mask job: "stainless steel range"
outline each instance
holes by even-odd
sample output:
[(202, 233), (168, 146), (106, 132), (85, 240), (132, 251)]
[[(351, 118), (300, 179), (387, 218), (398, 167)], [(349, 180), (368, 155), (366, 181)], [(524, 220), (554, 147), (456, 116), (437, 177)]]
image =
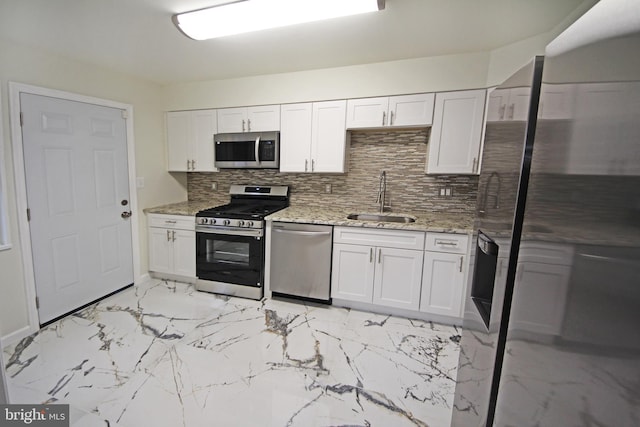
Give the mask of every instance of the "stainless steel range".
[(265, 254), (264, 235), (265, 226), (264, 219), (267, 215), (287, 207), (289, 203), (289, 186), (254, 186), (232, 185), (230, 189), (231, 200), (229, 204), (201, 211), (196, 214), (196, 290), (205, 291), (259, 300), (263, 297)]

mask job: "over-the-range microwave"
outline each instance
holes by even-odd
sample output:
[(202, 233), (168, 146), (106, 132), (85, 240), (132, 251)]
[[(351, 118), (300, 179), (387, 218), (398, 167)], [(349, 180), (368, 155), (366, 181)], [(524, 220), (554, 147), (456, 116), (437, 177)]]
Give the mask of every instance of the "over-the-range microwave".
[(215, 167), (220, 168), (279, 168), (280, 146), (280, 135), (278, 131), (272, 132), (219, 133), (214, 135), (215, 155)]

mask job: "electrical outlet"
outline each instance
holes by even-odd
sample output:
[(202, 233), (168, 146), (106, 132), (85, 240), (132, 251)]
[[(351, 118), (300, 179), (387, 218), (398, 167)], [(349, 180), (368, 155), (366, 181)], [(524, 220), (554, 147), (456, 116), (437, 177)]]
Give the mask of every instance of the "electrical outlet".
[(218, 186), (217, 187), (217, 182), (212, 182), (211, 187), (212, 190), (217, 190)]
[(440, 191), (440, 196), (445, 196), (445, 188), (441, 188)]
[(451, 196), (452, 194), (452, 189), (450, 188), (446, 188), (445, 191), (445, 195), (447, 196)]
[(332, 184), (326, 184), (325, 187), (325, 193), (332, 193)]

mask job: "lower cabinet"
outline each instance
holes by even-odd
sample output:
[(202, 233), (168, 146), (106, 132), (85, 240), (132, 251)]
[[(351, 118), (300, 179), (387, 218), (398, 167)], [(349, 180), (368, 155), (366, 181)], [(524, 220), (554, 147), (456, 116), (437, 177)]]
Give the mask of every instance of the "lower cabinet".
[(420, 301), (420, 311), (436, 314), (457, 317), (461, 315), (461, 309), (463, 293), (464, 275), (463, 271), (464, 265), (464, 256), (456, 254), (425, 251), (422, 285), (422, 289)]
[(464, 296), (464, 291), (466, 260), (466, 256), (468, 245), (468, 236), (459, 234), (433, 233), (427, 233), (422, 278), (422, 286), (420, 302), (420, 311), (440, 315), (455, 317), (462, 317), (462, 304)]
[(369, 231), (356, 228), (342, 227), (335, 227), (332, 273), (332, 298), (375, 304), (384, 306), (415, 310), (419, 309), (424, 239), (424, 233), (395, 230), (375, 230)]
[(195, 261), (195, 217), (170, 215), (150, 214), (148, 219), (149, 223), (148, 235), (149, 245), (149, 271), (157, 273), (174, 275), (189, 278), (195, 278), (196, 274)]

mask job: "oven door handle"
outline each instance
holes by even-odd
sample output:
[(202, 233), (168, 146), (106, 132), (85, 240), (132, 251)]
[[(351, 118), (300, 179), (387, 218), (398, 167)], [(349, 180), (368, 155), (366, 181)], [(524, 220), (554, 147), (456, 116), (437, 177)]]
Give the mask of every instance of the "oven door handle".
[(249, 229), (227, 228), (217, 228), (213, 229), (196, 227), (196, 233), (215, 234), (226, 235), (245, 236), (250, 237), (259, 237), (263, 236), (263, 229)]
[(255, 156), (256, 162), (260, 163), (260, 151), (259, 147), (260, 143), (260, 137), (259, 135), (256, 139), (255, 146)]

